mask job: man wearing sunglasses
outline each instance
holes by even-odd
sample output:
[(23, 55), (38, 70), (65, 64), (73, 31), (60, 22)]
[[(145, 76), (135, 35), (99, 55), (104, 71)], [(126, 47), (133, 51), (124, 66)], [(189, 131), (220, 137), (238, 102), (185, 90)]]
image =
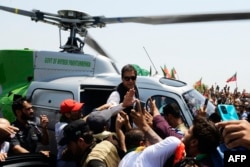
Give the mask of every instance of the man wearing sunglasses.
[[(137, 73), (136, 69), (130, 64), (124, 65), (121, 71), (121, 76), (122, 82), (116, 87), (115, 91), (112, 92), (107, 101), (107, 103), (114, 105), (112, 106), (118, 105), (122, 102), (127, 91), (128, 91), (131, 89), (135, 90), (135, 98), (139, 98), (139, 93), (136, 85)], [(115, 124), (116, 116), (113, 116), (111, 119), (111, 124), (110, 129), (111, 131), (115, 131)], [(130, 116), (129, 115), (133, 106), (131, 106), (123, 109), (123, 111), (127, 113), (130, 118)], [(130, 124), (132, 125), (132, 119), (128, 119), (130, 120)]]

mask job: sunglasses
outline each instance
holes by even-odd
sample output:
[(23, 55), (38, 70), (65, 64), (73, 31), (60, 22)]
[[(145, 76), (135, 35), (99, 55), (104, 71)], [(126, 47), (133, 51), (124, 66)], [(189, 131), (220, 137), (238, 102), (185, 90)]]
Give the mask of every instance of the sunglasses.
[(134, 81), (135, 79), (136, 81), (136, 76), (130, 76), (132, 77), (124, 76), (124, 78), (123, 76), (124, 80), (129, 81), (130, 79)]

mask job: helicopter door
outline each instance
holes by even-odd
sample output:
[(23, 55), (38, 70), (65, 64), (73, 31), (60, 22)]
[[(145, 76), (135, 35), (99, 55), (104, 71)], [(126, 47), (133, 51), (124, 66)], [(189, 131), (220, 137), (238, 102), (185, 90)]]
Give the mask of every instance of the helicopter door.
[(85, 90), (80, 93), (80, 101), (84, 103), (83, 111), (83, 115), (86, 115), (90, 113), (93, 109), (98, 107), (106, 103), (107, 100), (109, 96), (114, 89), (115, 86), (99, 86), (85, 85), (80, 88)]

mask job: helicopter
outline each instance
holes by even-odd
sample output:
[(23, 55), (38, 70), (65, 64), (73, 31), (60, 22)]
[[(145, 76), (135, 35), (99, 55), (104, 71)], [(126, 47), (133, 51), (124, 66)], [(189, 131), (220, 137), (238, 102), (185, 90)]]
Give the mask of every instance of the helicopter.
[[(217, 21), (238, 20), (243, 20), (250, 19), (250, 13), (244, 12), (240, 13), (220, 13), (181, 15), (146, 16), (136, 17), (115, 17), (109, 18), (102, 16), (92, 16), (84, 12), (72, 10), (59, 10), (57, 14), (45, 12), (38, 10), (29, 11), (5, 6), (0, 6), (0, 10), (20, 15), (31, 18), (32, 21), (45, 23), (58, 27), (60, 31), (69, 31), (69, 36), (65, 44), (60, 46), (61, 51), (39, 51), (26, 49), (18, 50), (0, 50), (0, 84), (1, 88), (0, 93), (0, 115), (12, 121), (16, 118), (10, 109), (15, 95), (25, 96), (31, 99), (37, 115), (44, 114), (48, 115), (50, 121), (48, 128), (52, 140), (50, 148), (54, 154), (56, 151), (56, 144), (53, 139), (54, 135), (54, 125), (60, 118), (59, 108), (61, 101), (67, 98), (71, 98), (85, 103), (84, 109), (88, 112), (97, 107), (105, 103), (108, 97), (117, 85), (121, 82), (120, 73), (113, 58), (88, 34), (88, 29), (93, 28), (103, 28), (109, 24), (118, 24), (133, 23), (157, 25), (170, 24)], [(155, 98), (157, 107), (161, 110), (166, 103), (176, 102), (181, 109), (184, 122), (188, 126), (192, 126), (192, 120), (196, 113), (197, 108), (204, 104), (205, 97), (188, 84), (182, 81), (157, 76), (138, 76), (137, 81), (137, 86), (139, 90), (140, 99), (144, 104), (147, 107), (149, 97)], [(97, 51), (101, 55), (92, 55), (84, 52), (85, 43)], [(214, 112), (214, 108), (213, 104), (209, 102), (207, 106), (207, 113), (208, 115)]]

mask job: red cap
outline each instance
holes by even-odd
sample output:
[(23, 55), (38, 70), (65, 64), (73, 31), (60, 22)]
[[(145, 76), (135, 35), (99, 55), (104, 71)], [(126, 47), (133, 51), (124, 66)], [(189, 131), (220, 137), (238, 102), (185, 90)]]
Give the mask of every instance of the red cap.
[(60, 113), (64, 114), (62, 113), (76, 112), (80, 111), (82, 107), (84, 104), (85, 103), (80, 103), (74, 100), (70, 99), (67, 99), (63, 101), (60, 106)]

